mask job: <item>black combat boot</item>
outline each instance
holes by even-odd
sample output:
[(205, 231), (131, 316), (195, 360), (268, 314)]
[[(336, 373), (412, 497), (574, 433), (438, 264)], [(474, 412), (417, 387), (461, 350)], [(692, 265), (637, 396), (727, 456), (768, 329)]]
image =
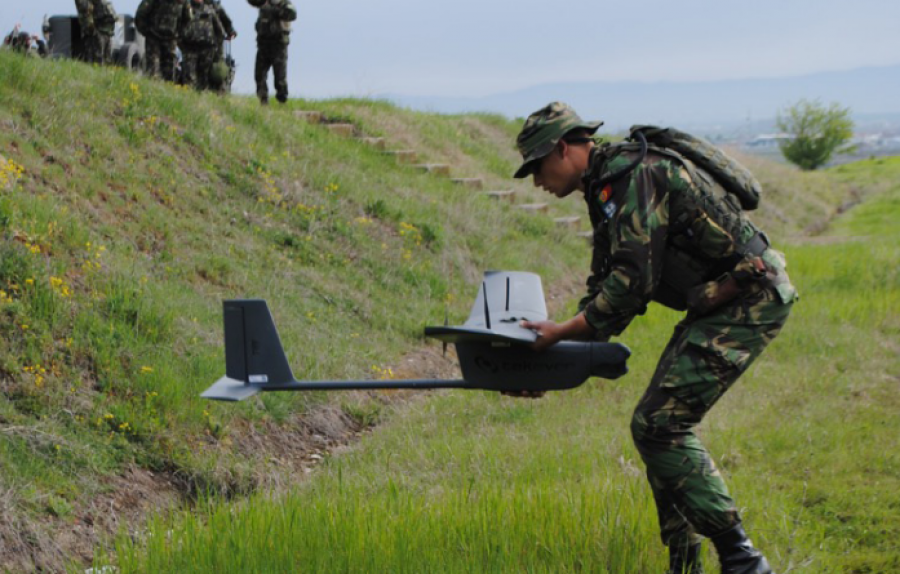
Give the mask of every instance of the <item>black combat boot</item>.
[(720, 561), (722, 574), (774, 574), (766, 559), (751, 543), (740, 524), (733, 528), (711, 538), (716, 548)]
[(697, 543), (689, 546), (669, 546), (670, 564), (666, 574), (704, 574), (700, 558), (701, 544)]

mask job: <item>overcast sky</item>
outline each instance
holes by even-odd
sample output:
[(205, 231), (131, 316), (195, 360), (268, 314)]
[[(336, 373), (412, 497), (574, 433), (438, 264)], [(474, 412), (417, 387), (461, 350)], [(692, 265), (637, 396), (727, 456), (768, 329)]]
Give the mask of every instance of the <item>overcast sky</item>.
[[(289, 50), (289, 82), (292, 96), (319, 98), (345, 95), (366, 96), (388, 93), (410, 95), (482, 96), (550, 82), (587, 80), (704, 80), (779, 77), (862, 67), (900, 64), (900, 2), (893, 0), (697, 0), (587, 1), (551, 2), (544, 0), (294, 0), (299, 13)], [(240, 34), (233, 47), (239, 66), (235, 90), (252, 93), (256, 11), (243, 0), (222, 0)], [(20, 21), (28, 31), (39, 32), (43, 14), (74, 14), (74, 0), (0, 0), (0, 27), (5, 33)], [(133, 13), (140, 0), (112, 0), (119, 13)]]

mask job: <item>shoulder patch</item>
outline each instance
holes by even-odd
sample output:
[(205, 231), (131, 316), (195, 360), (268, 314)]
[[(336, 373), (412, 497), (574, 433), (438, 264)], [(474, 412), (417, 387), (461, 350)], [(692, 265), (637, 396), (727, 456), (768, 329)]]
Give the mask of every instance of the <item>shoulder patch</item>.
[(607, 218), (610, 219), (614, 216), (617, 208), (617, 205), (615, 201), (610, 201), (605, 203), (603, 207), (603, 211)]
[(610, 198), (612, 194), (612, 184), (608, 183), (602, 190), (600, 196), (600, 201), (603, 203), (607, 202)]

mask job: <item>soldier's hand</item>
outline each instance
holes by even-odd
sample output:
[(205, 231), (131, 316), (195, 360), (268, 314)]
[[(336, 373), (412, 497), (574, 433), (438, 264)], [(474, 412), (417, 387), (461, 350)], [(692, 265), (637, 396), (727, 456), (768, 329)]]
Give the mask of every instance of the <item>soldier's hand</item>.
[(235, 32), (228, 36), (228, 40), (230, 41), (235, 39), (237, 36), (238, 35), (237, 32)]
[(532, 345), (532, 348), (537, 351), (543, 350), (562, 340), (563, 332), (559, 324), (552, 321), (538, 321), (534, 322), (528, 321), (522, 321), (520, 325), (524, 328), (533, 330), (538, 337)]
[(516, 398), (524, 398), (537, 399), (543, 397), (546, 393), (546, 391), (538, 390), (528, 391), (530, 390), (520, 390), (518, 391), (501, 391), (502, 395), (508, 396)]

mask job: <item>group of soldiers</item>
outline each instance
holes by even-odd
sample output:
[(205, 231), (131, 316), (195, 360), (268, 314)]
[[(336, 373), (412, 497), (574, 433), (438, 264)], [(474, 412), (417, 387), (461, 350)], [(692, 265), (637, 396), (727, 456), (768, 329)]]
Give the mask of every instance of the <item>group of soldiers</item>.
[[(223, 42), (237, 37), (232, 21), (218, 0), (142, 0), (135, 17), (135, 25), (145, 38), (145, 68), (151, 75), (170, 81), (176, 81), (176, 49), (180, 47), (182, 54), (180, 82), (198, 89), (219, 89), (226, 80), (229, 70), (223, 59)], [(258, 96), (262, 104), (268, 104), (267, 78), (269, 69), (274, 68), (276, 95), (279, 102), (286, 102), (288, 96), (287, 79), (287, 50), (291, 30), (290, 23), (296, 19), (297, 12), (290, 0), (247, 0), (251, 5), (260, 9), (256, 25), (258, 49), (255, 74)], [(108, 0), (82, 0), (102, 3)]]
[[(224, 42), (237, 36), (233, 23), (219, 0), (142, 0), (135, 15), (135, 26), (145, 39), (144, 67), (146, 72), (152, 76), (194, 87), (199, 90), (223, 90), (229, 83), (231, 70), (224, 60)], [(247, 0), (252, 5), (260, 10), (256, 25), (258, 49), (255, 70), (257, 94), (262, 104), (268, 104), (267, 78), (269, 70), (273, 69), (277, 101), (284, 103), (288, 97), (287, 74), (287, 50), (290, 38), (291, 24), (298, 16), (291, 0)], [(110, 62), (110, 46), (117, 16), (110, 0), (75, 0), (84, 47), (84, 58), (89, 62), (104, 64)], [(177, 53), (179, 48), (182, 56), (179, 75)]]
[[(142, 0), (135, 15), (135, 25), (145, 38), (145, 70), (152, 76), (193, 86), (197, 89), (220, 89), (227, 78), (228, 70), (223, 60), (223, 42), (237, 36), (231, 20), (218, 0)], [(182, 54), (180, 79), (176, 73), (178, 47)]]

